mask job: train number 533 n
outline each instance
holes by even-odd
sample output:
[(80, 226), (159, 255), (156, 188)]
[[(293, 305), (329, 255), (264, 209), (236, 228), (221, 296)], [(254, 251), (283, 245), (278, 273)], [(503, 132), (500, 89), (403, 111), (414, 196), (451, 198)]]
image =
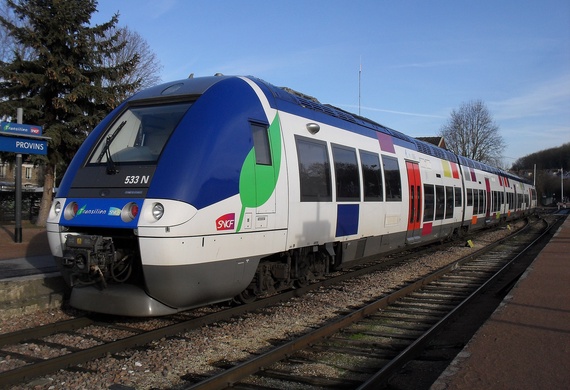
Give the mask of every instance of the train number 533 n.
[(148, 184), (149, 180), (149, 175), (141, 175), (143, 176), (135, 175), (130, 175), (125, 177), (124, 184), (132, 185), (139, 184)]

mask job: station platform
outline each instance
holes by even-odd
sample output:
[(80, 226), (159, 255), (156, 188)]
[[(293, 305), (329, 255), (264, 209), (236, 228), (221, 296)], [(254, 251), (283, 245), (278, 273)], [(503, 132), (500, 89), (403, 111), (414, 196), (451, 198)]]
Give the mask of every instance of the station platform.
[(462, 351), (432, 386), (430, 390), (505, 389), (570, 389), (570, 218), (568, 217), (552, 239), (536, 258), (499, 307), (478, 331)]
[(18, 243), (14, 242), (15, 228), (13, 225), (0, 225), (0, 280), (19, 277), (57, 272), (57, 268), (54, 262), (50, 251), (45, 228), (39, 228), (31, 225), (27, 225), (22, 228), (22, 242)]
[(49, 249), (46, 230), (28, 224), (22, 228), (22, 242), (18, 243), (14, 242), (15, 230), (13, 225), (0, 225), (0, 319), (9, 319), (12, 315), (33, 314), (36, 310), (60, 308), (64, 300), (67, 288), (57, 268)]

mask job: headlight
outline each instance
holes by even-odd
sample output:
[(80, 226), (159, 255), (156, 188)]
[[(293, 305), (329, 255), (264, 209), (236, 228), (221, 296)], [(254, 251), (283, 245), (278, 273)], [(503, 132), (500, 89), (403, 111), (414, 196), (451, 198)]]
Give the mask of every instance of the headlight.
[(161, 219), (164, 213), (164, 206), (160, 203), (154, 203), (152, 209), (152, 213), (153, 217), (157, 220)]
[(54, 211), (56, 215), (56, 216), (60, 214), (62, 206), (61, 207), (61, 203), (60, 201), (56, 201), (54, 205)]

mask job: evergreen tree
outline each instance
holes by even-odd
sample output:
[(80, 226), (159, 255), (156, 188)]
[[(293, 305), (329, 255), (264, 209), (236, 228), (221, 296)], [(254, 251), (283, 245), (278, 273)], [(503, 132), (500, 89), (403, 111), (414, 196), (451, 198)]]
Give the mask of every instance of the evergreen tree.
[(117, 97), (133, 93), (140, 86), (140, 80), (134, 80), (127, 84), (114, 82), (121, 80), (135, 68), (140, 58), (136, 53), (120, 63), (109, 63), (108, 58), (121, 50), (126, 42), (119, 43), (117, 34), (108, 36), (107, 32), (115, 28), (119, 17), (116, 13), (108, 22), (90, 27), (91, 16), (96, 10), (97, 2), (93, 0), (6, 0), (17, 18), (25, 23), (18, 24), (0, 15), (0, 23), (21, 47), (31, 48), (33, 54), (24, 58), (19, 51), (14, 51), (11, 61), (0, 61), (0, 113), (15, 117), (16, 109), (21, 106), (24, 110), (24, 123), (44, 126), (44, 135), (51, 138), (48, 144), (48, 153), (44, 160), (45, 165), (44, 192), (37, 224), (41, 226), (45, 225), (52, 197), (55, 168), (67, 165), (89, 132), (118, 104)]

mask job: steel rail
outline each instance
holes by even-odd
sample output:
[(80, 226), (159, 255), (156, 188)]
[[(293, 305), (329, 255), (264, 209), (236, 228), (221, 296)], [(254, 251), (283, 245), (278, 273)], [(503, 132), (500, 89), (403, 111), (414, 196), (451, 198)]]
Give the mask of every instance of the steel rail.
[(550, 230), (555, 224), (547, 226), (541, 234), (523, 249), (520, 251), (487, 280), (440, 320), (402, 351), (393, 359), (380, 370), (356, 389), (363, 390), (377, 389), (385, 383), (395, 371), (401, 368), (406, 362), (410, 361), (412, 357), (416, 356), (439, 330), (448, 323), (448, 321), (452, 318), (484, 290), (488, 286), (495, 281), (521, 256), (536, 245)]
[[(153, 330), (82, 350), (71, 352), (61, 356), (30, 364), (4, 372), (0, 372), (0, 386), (16, 384), (54, 372), (60, 369), (64, 369), (131, 348), (144, 345), (161, 338), (171, 336), (217, 322), (226, 320), (253, 311), (265, 308), (303, 295), (313, 290), (364, 274), (373, 270), (389, 266), (389, 262), (383, 263), (349, 272), (293, 290), (259, 300), (249, 304), (235, 307), (177, 323)], [(22, 342), (34, 338), (44, 337), (59, 332), (76, 329), (98, 323), (86, 317), (81, 319), (69, 320), (43, 326), (5, 334), (0, 336), (0, 346)]]
[(94, 323), (94, 321), (86, 317), (80, 317), (32, 328), (24, 329), (10, 333), (0, 334), (0, 347), (18, 343), (34, 338), (39, 338), (48, 336), (59, 332), (70, 331), (85, 327)]
[[(316, 282), (312, 284), (262, 299), (246, 305), (242, 305), (145, 332), (107, 343), (82, 350), (70, 352), (61, 356), (30, 364), (4, 372), (0, 372), (0, 382), (1, 386), (19, 383), (57, 371), (81, 364), (104, 356), (147, 344), (158, 339), (171, 336), (217, 322), (222, 321), (283, 302), (303, 295), (313, 290), (328, 286), (375, 271), (384, 269), (394, 264), (402, 262), (411, 257), (416, 257), (424, 253), (431, 252), (434, 248), (423, 248), (409, 254), (389, 260), (384, 260), (379, 262), (372, 257), (367, 263), (373, 264)], [(0, 346), (17, 343), (34, 338), (44, 337), (59, 332), (67, 330), (75, 330), (84, 326), (95, 324), (102, 325), (86, 317), (81, 319), (69, 320), (36, 328), (0, 335)], [(364, 308), (362, 313), (353, 314), (355, 318), (367, 315), (392, 302), (399, 297), (398, 293), (393, 293), (383, 299), (381, 304), (377, 308), (373, 305)], [(433, 276), (424, 282), (418, 281), (409, 286), (405, 291), (420, 288), (437, 276)], [(437, 274), (442, 274), (446, 272), (443, 268)], [(472, 256), (486, 249), (476, 251)], [(523, 228), (514, 234), (521, 232)]]
[(222, 389), (233, 386), (237, 382), (273, 364), (306, 347), (332, 335), (340, 330), (373, 314), (402, 298), (418, 290), (473, 259), (486, 253), (526, 231), (530, 225), (528, 224), (511, 235), (488, 245), (463, 258), (444, 267), (423, 278), (412, 283), (399, 290), (377, 300), (349, 314), (327, 323), (324, 327), (314, 330), (296, 339), (279, 346), (248, 361), (244, 362), (200, 382), (181, 387), (185, 390), (209, 390)]

